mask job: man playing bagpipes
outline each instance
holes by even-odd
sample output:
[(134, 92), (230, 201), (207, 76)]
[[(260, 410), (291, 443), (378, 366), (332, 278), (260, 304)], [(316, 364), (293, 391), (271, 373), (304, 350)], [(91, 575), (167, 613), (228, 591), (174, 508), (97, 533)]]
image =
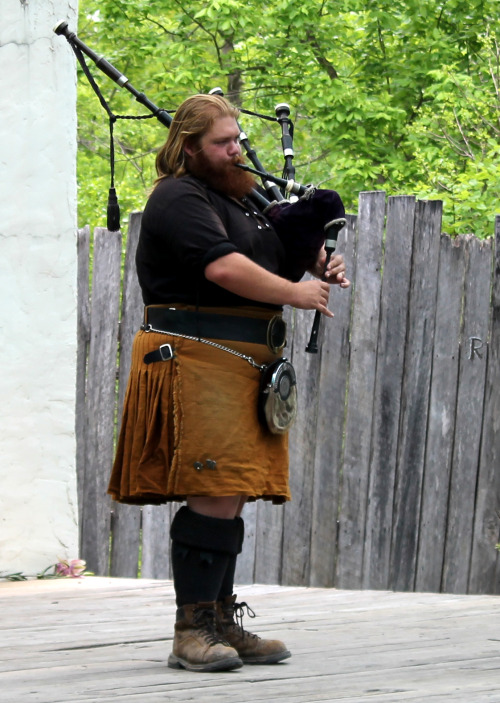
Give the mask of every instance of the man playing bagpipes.
[[(280, 504), (290, 499), (288, 475), (288, 427), (294, 416), (294, 374), (282, 353), (286, 340), (286, 327), (281, 315), (284, 304), (333, 316), (327, 307), (331, 283), (349, 287), (342, 255), (333, 255), (325, 265), (325, 249), (316, 244), (313, 258), (286, 233), (293, 221), (306, 228), (313, 221), (313, 199), (305, 200), (294, 216), (291, 204), (271, 208), (268, 219), (252, 202), (253, 177), (235, 165), (242, 160), (236, 109), (219, 95), (194, 95), (179, 107), (156, 161), (158, 177), (144, 211), (136, 261), (145, 308), (144, 323), (133, 344), (132, 363), (116, 457), (108, 491), (117, 501), (140, 504), (185, 501), (171, 524), (173, 574), (177, 608), (174, 640), (168, 666), (196, 671), (229, 670), (246, 663), (269, 664), (291, 656), (283, 642), (258, 638), (241, 627), (241, 615), (246, 604), (238, 604), (233, 589), (236, 561), (243, 544), (244, 524), (241, 515), (245, 502), (261, 499)], [(331, 205), (331, 198), (319, 195), (320, 209)], [(334, 217), (344, 212), (336, 194)], [(300, 280), (307, 267), (317, 278)], [(271, 380), (263, 385), (262, 378), (271, 368)]]

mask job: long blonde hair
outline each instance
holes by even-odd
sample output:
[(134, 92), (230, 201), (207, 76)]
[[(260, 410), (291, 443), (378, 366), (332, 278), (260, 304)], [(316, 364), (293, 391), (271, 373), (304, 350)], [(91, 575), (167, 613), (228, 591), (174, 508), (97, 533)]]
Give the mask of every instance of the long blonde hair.
[(169, 176), (179, 177), (186, 174), (184, 146), (188, 142), (196, 143), (210, 130), (217, 118), (224, 117), (238, 117), (238, 109), (232, 105), (223, 96), (213, 95), (197, 94), (185, 100), (176, 111), (174, 118), (170, 126), (167, 140), (157, 153), (156, 160), (156, 169), (158, 177), (155, 182), (156, 183)]

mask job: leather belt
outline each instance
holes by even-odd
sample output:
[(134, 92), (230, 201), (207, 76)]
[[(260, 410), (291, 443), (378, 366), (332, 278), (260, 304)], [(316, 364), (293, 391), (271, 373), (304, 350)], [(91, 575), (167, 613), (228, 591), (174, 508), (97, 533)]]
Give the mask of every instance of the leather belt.
[[(205, 312), (150, 306), (145, 306), (143, 330), (154, 329), (190, 337), (244, 342), (267, 345), (273, 353), (277, 353), (286, 345), (286, 324), (280, 315), (273, 316), (270, 320)], [(161, 352), (161, 348), (144, 356), (145, 363), (150, 363), (154, 361), (169, 360), (173, 354)]]

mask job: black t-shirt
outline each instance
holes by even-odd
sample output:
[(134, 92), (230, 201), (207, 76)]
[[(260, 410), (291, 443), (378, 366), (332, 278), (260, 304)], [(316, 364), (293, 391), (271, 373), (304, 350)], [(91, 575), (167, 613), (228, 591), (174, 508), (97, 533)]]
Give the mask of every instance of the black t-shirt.
[(249, 201), (237, 201), (211, 189), (198, 179), (190, 176), (179, 178), (166, 178), (155, 187), (144, 210), (136, 258), (137, 271), (145, 305), (179, 303), (212, 306), (258, 305), (262, 307), (276, 307), (238, 296), (207, 280), (204, 275), (205, 266), (218, 258), (234, 252), (239, 252), (272, 273), (284, 276), (285, 256), (283, 245), (269, 222)]

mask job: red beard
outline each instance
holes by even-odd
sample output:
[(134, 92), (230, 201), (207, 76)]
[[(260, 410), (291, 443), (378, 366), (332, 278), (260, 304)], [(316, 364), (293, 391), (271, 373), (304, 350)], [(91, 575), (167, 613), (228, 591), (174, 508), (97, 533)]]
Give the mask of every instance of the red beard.
[(233, 162), (219, 166), (214, 166), (207, 158), (203, 151), (200, 151), (189, 160), (188, 169), (191, 174), (204, 181), (212, 188), (234, 198), (240, 199), (249, 194), (256, 184), (255, 180), (251, 174), (235, 166), (238, 163), (244, 163), (243, 157), (236, 157)]

